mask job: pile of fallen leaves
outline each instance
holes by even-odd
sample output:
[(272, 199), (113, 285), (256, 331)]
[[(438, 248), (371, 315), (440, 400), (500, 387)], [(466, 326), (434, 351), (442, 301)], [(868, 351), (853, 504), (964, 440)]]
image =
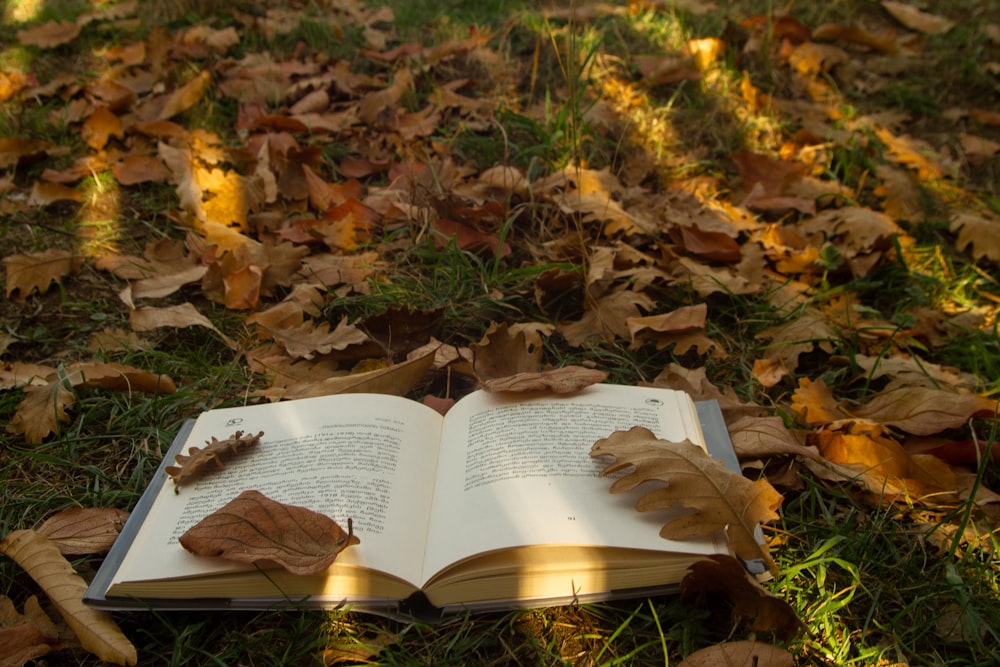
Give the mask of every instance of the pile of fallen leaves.
[[(0, 96), (9, 105), (59, 100), (59, 120), (78, 132), (86, 151), (79, 155), (32, 135), (0, 138), (0, 214), (9, 216), (69, 203), (86, 208), (81, 182), (107, 172), (121, 189), (168, 183), (176, 198), (169, 215), (185, 236), (150, 240), (141, 254), (118, 253), (111, 243), (85, 257), (78, 248), (5, 255), (5, 295), (22, 301), (57, 284), (71, 286), (84, 263), (117, 279), (128, 328), (108, 328), (94, 343), (103, 356), (150, 343), (152, 331), (200, 326), (231, 348), (262, 379), (256, 396), (283, 399), (350, 391), (410, 392), (430, 373), (449, 369), (496, 388), (578, 388), (580, 368), (561, 378), (541, 362), (546, 339), (573, 350), (605, 345), (670, 350), (677, 360), (656, 372), (650, 382), (721, 402), (741, 461), (783, 461), (776, 486), (795, 489), (801, 467), (823, 480), (856, 484), (884, 502), (901, 501), (942, 511), (971, 499), (977, 509), (963, 539), (988, 548), (1000, 498), (977, 483), (976, 471), (988, 449), (969, 422), (996, 417), (997, 401), (979, 394), (984, 380), (932, 360), (953, 332), (994, 326), (996, 307), (916, 310), (907, 329), (887, 319), (850, 289), (825, 290), (906, 261), (917, 242), (906, 229), (921, 216), (921, 183), (954, 183), (961, 163), (995, 160), (1000, 144), (956, 127), (952, 143), (934, 146), (906, 134), (906, 117), (842, 115), (840, 85), (877, 86), (892, 62), (918, 57), (925, 34), (952, 29), (947, 22), (899, 3), (883, 2), (888, 28), (878, 32), (861, 25), (806, 26), (791, 17), (749, 17), (724, 38), (693, 39), (677, 54), (647, 56), (601, 73), (619, 97), (596, 101), (587, 114), (593, 131), (620, 133), (637, 99), (683, 81), (713, 82), (726, 55), (767, 60), (782, 74), (786, 90), (765, 95), (747, 76), (741, 88), (747, 113), (776, 113), (799, 128), (769, 155), (746, 150), (727, 156), (734, 176), (662, 183), (640, 146), (613, 169), (571, 164), (538, 177), (508, 163), (481, 168), (458, 157), (439, 131), (443, 127), (490, 132), (506, 99), (498, 83), (513, 77), (485, 32), (434, 45), (398, 42), (390, 10), (341, 1), (323, 11), (325, 19), (360, 33), (366, 45), (353, 61), (331, 57), (303, 43), (291, 54), (243, 51), (240, 40), (250, 33), (270, 38), (297, 28), (302, 12), (272, 8), (220, 29), (201, 24), (173, 32), (162, 29), (105, 50), (99, 76), (63, 75), (39, 82), (29, 73), (3, 75)], [(441, 312), (403, 308), (361, 321), (335, 315), (337, 299), (368, 294), (374, 281), (392, 281), (392, 257), (428, 240), (438, 246), (552, 267), (533, 281), (539, 319), (499, 323), (473, 351), (460, 341), (437, 341)], [(69, 421), (79, 387), (174, 393), (178, 382), (152, 371), (96, 360), (27, 364), (11, 358), (19, 338), (0, 332), (0, 390), (25, 393), (9, 425), (30, 443), (40, 443)], [(775, 323), (757, 332), (757, 357), (747, 360), (757, 389), (752, 401), (707, 376), (704, 363), (724, 361), (745, 347), (710, 332), (725, 296), (758, 303)], [(1000, 222), (970, 197), (949, 202), (954, 245), (991, 271), (1000, 260)], [(123, 3), (70, 23), (45, 23), (19, 32), (21, 44), (52, 50), (71, 43), (92, 24), (132, 25), (135, 3)], [(879, 168), (854, 188), (829, 178), (829, 151), (861, 137), (885, 148)], [(219, 330), (189, 297), (193, 293), (246, 316), (247, 333)], [(227, 104), (237, 111), (224, 134), (200, 126), (198, 109)], [(971, 107), (953, 114), (995, 134), (1000, 114)], [(549, 14), (551, 22), (593, 20), (616, 8), (583, 9)], [(846, 387), (868, 382), (875, 391), (844, 393), (821, 377), (833, 366)], [(576, 319), (549, 321), (548, 304), (573, 299)], [(684, 294), (685, 305), (664, 306), (664, 293)]]

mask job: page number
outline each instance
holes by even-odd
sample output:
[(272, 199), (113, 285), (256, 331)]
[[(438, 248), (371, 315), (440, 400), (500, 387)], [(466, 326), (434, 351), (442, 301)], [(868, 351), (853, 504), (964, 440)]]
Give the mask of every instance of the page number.
[(576, 517), (574, 516), (568, 516), (567, 519), (569, 521), (575, 521), (576, 519)]

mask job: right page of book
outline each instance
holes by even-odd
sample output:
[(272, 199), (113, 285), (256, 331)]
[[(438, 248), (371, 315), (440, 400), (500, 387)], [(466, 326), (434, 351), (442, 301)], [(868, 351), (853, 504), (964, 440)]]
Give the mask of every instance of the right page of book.
[(462, 399), (449, 412), (445, 422), (425, 564), (425, 580), (449, 564), (479, 553), (517, 546), (547, 544), (610, 546), (701, 554), (718, 553), (719, 547), (710, 541), (668, 541), (658, 535), (664, 516), (662, 512), (638, 513), (633, 506), (641, 491), (610, 495), (611, 479), (599, 477), (599, 473), (610, 461), (589, 457), (592, 444), (616, 431), (644, 425), (660, 438), (677, 442), (687, 439), (704, 446), (696, 410), (687, 394), (665, 389), (597, 384), (573, 395), (507, 396), (478, 391)]

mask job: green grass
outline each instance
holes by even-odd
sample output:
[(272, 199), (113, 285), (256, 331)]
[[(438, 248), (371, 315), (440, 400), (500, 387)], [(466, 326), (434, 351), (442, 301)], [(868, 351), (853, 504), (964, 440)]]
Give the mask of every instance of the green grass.
[[(518, 167), (532, 180), (577, 162), (618, 172), (641, 150), (657, 164), (643, 182), (657, 196), (694, 176), (714, 180), (710, 197), (729, 202), (735, 170), (729, 154), (744, 149), (775, 155), (800, 127), (797, 120), (743, 105), (740, 87), (745, 78), (767, 93), (790, 94), (787, 73), (764, 55), (731, 50), (700, 82), (645, 86), (631, 58), (677, 50), (691, 37), (717, 37), (730, 22), (779, 9), (773, 1), (729, 3), (722, 12), (699, 15), (680, 10), (606, 14), (585, 23), (540, 16), (538, 4), (504, 0), (473, 2), (392, 2), (399, 40), (427, 43), (467, 37), (469, 24), (491, 29), (490, 47), (517, 63), (488, 122), (455, 113), (419, 146), (421, 159), (438, 150), (479, 171), (500, 164)], [(706, 334), (727, 353), (723, 357), (597, 340), (573, 349), (558, 333), (544, 340), (546, 364), (591, 364), (622, 384), (651, 381), (670, 363), (706, 368), (711, 381), (794, 422), (789, 405), (798, 378), (825, 379), (839, 398), (864, 401), (879, 387), (852, 360), (860, 353), (878, 356), (899, 349), (976, 375), (977, 392), (1000, 394), (1000, 344), (995, 325), (998, 267), (954, 250), (948, 212), (957, 204), (1000, 214), (1000, 162), (995, 158), (954, 178), (919, 183), (923, 209), (905, 224), (916, 245), (887, 255), (874, 271), (857, 279), (847, 270), (845, 251), (829, 244), (816, 271), (822, 278), (791, 313), (774, 307), (777, 290), (750, 296), (724, 292), (703, 296), (682, 281), (659, 278), (647, 289), (658, 313), (705, 301), (710, 309)], [(1000, 597), (996, 540), (973, 546), (954, 537), (957, 527), (984, 518), (969, 504), (936, 507), (888, 505), (847, 483), (825, 482), (790, 459), (775, 457), (760, 464), (785, 483), (781, 521), (768, 530), (781, 571), (767, 587), (797, 610), (809, 632), (784, 644), (803, 665), (986, 665), (1000, 663)], [(125, 284), (89, 266), (45, 295), (0, 304), (3, 326), (14, 340), (0, 359), (57, 365), (95, 357), (170, 375), (181, 388), (162, 396), (78, 388), (69, 421), (41, 444), (28, 444), (11, 432), (0, 432), (0, 533), (36, 525), (59, 509), (78, 506), (133, 507), (182, 421), (208, 408), (241, 403), (267, 383), (207, 329), (149, 333), (153, 348), (94, 353), (87, 346), (90, 336), (109, 326), (128, 329), (128, 311), (114, 294)], [(539, 664), (618, 665), (674, 664), (697, 649), (728, 639), (775, 639), (732, 622), (726, 604), (690, 605), (669, 596), (620, 602), (469, 616), (435, 627), (337, 611), (124, 613), (114, 616), (138, 648), (142, 665), (323, 664), (351, 649), (358, 660), (388, 665)], [(588, 247), (629, 242), (667, 267), (675, 250), (666, 228), (659, 239), (602, 239), (592, 225), (537, 201), (512, 202), (501, 232), (514, 250), (508, 257), (442, 243), (417, 223), (375, 235), (366, 249), (380, 251), (384, 266), (362, 294), (348, 293), (326, 301), (323, 318), (356, 322), (403, 308), (439, 312), (439, 339), (458, 346), (477, 342), (491, 322), (571, 322), (583, 314)], [(955, 129), (942, 112), (952, 107), (987, 107), (994, 82), (981, 66), (1000, 57), (976, 21), (965, 21), (954, 32), (926, 39), (927, 66), (905, 70), (887, 85), (864, 95), (845, 78), (831, 77), (844, 117), (815, 173), (855, 189), (858, 205), (879, 206), (873, 174), (888, 161), (885, 146), (855, 120), (883, 110), (905, 110), (915, 119), (907, 131), (936, 140)], [(5, 255), (82, 244), (82, 229), (108, 231), (124, 252), (139, 254), (146, 240), (185, 235), (170, 215), (179, 209), (172, 183), (124, 187), (116, 214), (88, 217), (70, 204), (31, 211), (7, 196), (0, 233)], [(827, 341), (834, 352), (806, 352), (790, 377), (764, 388), (751, 371), (770, 343), (757, 335), (847, 293), (859, 301), (853, 316), (885, 320), (893, 335), (875, 341), (849, 326)], [(305, 41), (315, 57), (345, 59), (357, 72), (388, 77), (392, 67), (361, 58), (361, 27), (330, 22), (312, 5), (297, 30), (273, 38), (248, 30), (234, 56), (269, 50), (277, 60)], [(50, 98), (0, 104), (0, 135), (44, 138), (69, 149), (66, 154), (15, 169), (16, 184), (31, 184), (45, 167), (65, 168), (86, 151), (76, 128), (51, 117), (63, 102)], [(70, 61), (80, 77), (97, 72), (92, 50), (133, 37), (110, 26), (89, 26), (75, 43), (50, 52), (15, 45), (20, 22), (3, 24), (0, 64), (50, 78)], [(404, 102), (409, 111), (420, 109), (435, 86), (452, 78), (470, 77), (466, 95), (494, 92), (480, 64), (448, 61), (421, 72)], [(888, 21), (872, 2), (844, 1), (793, 5), (794, 16), (812, 28), (823, 22)], [(238, 105), (208, 94), (176, 121), (216, 131), (231, 148), (246, 139), (231, 129)], [(940, 338), (907, 337), (923, 308), (950, 314), (972, 307), (995, 318), (984, 326), (942, 323)], [(227, 335), (249, 343), (244, 313), (228, 311), (190, 286), (167, 301), (192, 301)], [(633, 94), (633, 114), (610, 134), (586, 119), (595, 102), (617, 102)], [(298, 138), (322, 146), (324, 178), (333, 179), (339, 159), (354, 154), (349, 134)], [(0, 557), (0, 589), (19, 605), (38, 588), (8, 559)], [(557, 295), (536, 293), (541, 274), (554, 269), (582, 278)], [(997, 427), (991, 420), (979, 420), (947, 436), (995, 443)], [(77, 17), (83, 3), (48, 3), (38, 20)], [(933, 9), (958, 19), (975, 14), (986, 3), (966, 0)], [(80, 650), (56, 653), (46, 664), (99, 664)], [(0, 419), (14, 416), (23, 393), (0, 391)], [(191, 9), (164, 21), (172, 29), (195, 25), (203, 19)], [(968, 633), (956, 638), (935, 623), (952, 612)], [(73, 560), (83, 577), (91, 577), (102, 559), (91, 555)], [(90, 193), (113, 184), (105, 175), (79, 185)], [(986, 488), (1000, 485), (995, 469), (978, 470)], [(796, 215), (769, 220), (777, 229), (794, 230)], [(214, 17), (212, 26), (236, 25), (231, 13)], [(210, 63), (191, 62), (181, 72), (188, 77)], [(995, 127), (968, 126), (997, 140)]]

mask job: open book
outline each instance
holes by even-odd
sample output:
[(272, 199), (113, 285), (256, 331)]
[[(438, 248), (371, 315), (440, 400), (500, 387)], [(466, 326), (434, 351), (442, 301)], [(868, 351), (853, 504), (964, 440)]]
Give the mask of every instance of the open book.
[[(588, 456), (592, 443), (617, 431), (641, 424), (668, 441), (692, 440), (734, 469), (739, 469), (718, 406), (713, 401), (695, 405), (686, 393), (659, 388), (595, 385), (571, 396), (536, 395), (509, 397), (477, 391), (458, 401), (445, 417), (416, 401), (387, 395), (349, 394), (207, 411), (181, 431), (85, 596), (87, 603), (105, 608), (261, 608), (292, 604), (350, 608), (390, 615), (419, 614), (426, 609), (450, 611), (552, 605), (635, 594), (676, 585), (691, 563), (709, 554), (729, 553), (723, 538), (675, 542), (658, 537), (665, 515), (635, 511), (636, 495), (608, 493), (611, 480), (597, 476), (606, 463)], [(191, 526), (247, 489), (254, 489), (275, 500), (320, 511), (344, 526), (350, 517), (361, 543), (343, 550), (325, 575), (296, 577), (281, 569), (260, 569), (187, 553), (177, 539)], [(259, 443), (219, 470), (175, 491), (163, 468), (191, 446), (231, 436), (236, 430), (264, 434)]]

